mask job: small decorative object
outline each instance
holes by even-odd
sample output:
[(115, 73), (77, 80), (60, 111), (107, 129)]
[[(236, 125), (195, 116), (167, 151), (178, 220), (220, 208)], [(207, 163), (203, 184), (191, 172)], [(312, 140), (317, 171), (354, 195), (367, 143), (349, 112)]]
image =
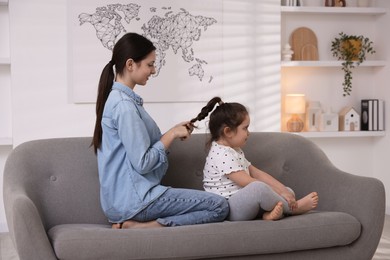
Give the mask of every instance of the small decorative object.
[(338, 114), (331, 111), (331, 109), (328, 109), (328, 111), (320, 115), (320, 131), (338, 131), (339, 127), (339, 125)]
[(283, 5), (286, 6), (301, 6), (301, 1), (299, 0), (282, 0), (281, 3), (283, 7)]
[(331, 7), (335, 6), (335, 0), (325, 0), (325, 4), (323, 4), (327, 7)]
[(294, 51), (292, 51), (290, 44), (286, 43), (284, 47), (282, 52), (283, 56), (283, 61), (291, 61), (292, 57), (292, 53), (293, 55)]
[(306, 112), (306, 127), (307, 131), (319, 131), (319, 128), (320, 116), (322, 112), (320, 102), (316, 101), (311, 101), (313, 102), (308, 102), (308, 106)]
[(338, 7), (345, 7), (346, 5), (346, 1), (344, 0), (335, 0), (335, 6)]
[(301, 1), (301, 6), (314, 6), (318, 7), (323, 6), (324, 0), (304, 0), (306, 1)]
[(360, 116), (357, 112), (353, 107), (345, 107), (340, 111), (339, 116), (339, 125), (340, 131), (359, 131), (360, 129)]
[(332, 41), (331, 50), (334, 57), (337, 57), (338, 60), (343, 60), (342, 65), (342, 69), (344, 73), (343, 92), (344, 90), (343, 96), (350, 95), (352, 90), (352, 70), (355, 66), (359, 66), (366, 58), (366, 54), (374, 54), (373, 43), (370, 39), (361, 35), (358, 36), (354, 35), (348, 35), (342, 32)]
[(301, 132), (304, 128), (304, 123), (302, 119), (301, 120), (300, 115), (305, 113), (305, 95), (303, 94), (288, 94), (285, 98), (285, 110), (287, 114), (291, 114), (291, 118), (288, 120), (287, 125), (287, 130), (290, 132)]
[(319, 60), (317, 38), (314, 32), (310, 28), (304, 27), (299, 27), (293, 31), (290, 37), (290, 44), (294, 52), (292, 60), (307, 61), (314, 61)]

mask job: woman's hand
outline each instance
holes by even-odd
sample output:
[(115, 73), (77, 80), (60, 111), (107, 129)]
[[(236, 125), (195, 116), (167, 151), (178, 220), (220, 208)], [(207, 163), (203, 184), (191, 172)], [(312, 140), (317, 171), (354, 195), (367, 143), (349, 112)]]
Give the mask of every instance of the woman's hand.
[(188, 139), (192, 132), (194, 127), (192, 123), (190, 121), (186, 121), (178, 124), (170, 129), (162, 136), (160, 140), (164, 145), (167, 150), (169, 146), (170, 146), (174, 139), (179, 138), (182, 140)]
[(189, 137), (192, 134), (194, 127), (193, 123), (189, 122), (185, 122), (185, 125), (184, 125), (188, 133), (188, 135), (184, 137), (180, 137), (182, 141)]
[(194, 127), (192, 123), (190, 121), (186, 121), (178, 124), (171, 129), (173, 131), (175, 138), (181, 138), (179, 139), (184, 140), (186, 139), (190, 136), (192, 132)]

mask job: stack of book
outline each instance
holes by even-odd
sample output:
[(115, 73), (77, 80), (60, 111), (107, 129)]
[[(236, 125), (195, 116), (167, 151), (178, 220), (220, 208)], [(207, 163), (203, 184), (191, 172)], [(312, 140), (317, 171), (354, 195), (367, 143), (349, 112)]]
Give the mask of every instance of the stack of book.
[(385, 112), (384, 105), (384, 100), (378, 99), (363, 99), (365, 100), (361, 100), (361, 130), (364, 131), (384, 131), (385, 129), (385, 119), (384, 110)]

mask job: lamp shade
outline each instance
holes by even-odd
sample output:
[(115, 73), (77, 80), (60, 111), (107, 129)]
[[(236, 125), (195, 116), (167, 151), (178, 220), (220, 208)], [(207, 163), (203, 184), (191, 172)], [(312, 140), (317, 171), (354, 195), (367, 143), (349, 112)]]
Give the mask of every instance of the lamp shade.
[(304, 114), (305, 112), (305, 95), (303, 94), (287, 94), (285, 98), (285, 112), (289, 114)]

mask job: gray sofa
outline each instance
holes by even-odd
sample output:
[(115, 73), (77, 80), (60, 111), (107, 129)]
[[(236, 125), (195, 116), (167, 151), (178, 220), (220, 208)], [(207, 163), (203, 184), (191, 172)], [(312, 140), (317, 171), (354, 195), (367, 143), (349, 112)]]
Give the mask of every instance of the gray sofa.
[[(296, 191), (298, 198), (312, 191), (318, 191), (320, 198), (318, 210), (299, 216), (288, 217), (276, 222), (259, 220), (236, 222), (228, 222), (167, 228), (122, 230), (112, 230), (101, 209), (99, 199), (99, 184), (96, 157), (90, 147), (91, 138), (66, 138), (31, 141), (18, 146), (11, 154), (6, 163), (4, 175), (4, 200), (9, 231), (21, 260), (78, 259), (195, 259), (199, 258), (216, 259), (318, 259), (367, 260), (372, 258), (380, 239), (384, 222), (385, 206), (385, 191), (382, 183), (378, 179), (355, 176), (335, 168), (322, 151), (311, 141), (293, 134), (281, 133), (252, 133), (244, 150), (248, 159), (255, 165), (271, 174)], [(202, 170), (206, 155), (205, 143), (207, 138), (206, 134), (194, 134), (188, 141), (176, 141), (171, 147), (169, 156), (170, 166), (163, 184), (175, 187), (202, 189)]]

